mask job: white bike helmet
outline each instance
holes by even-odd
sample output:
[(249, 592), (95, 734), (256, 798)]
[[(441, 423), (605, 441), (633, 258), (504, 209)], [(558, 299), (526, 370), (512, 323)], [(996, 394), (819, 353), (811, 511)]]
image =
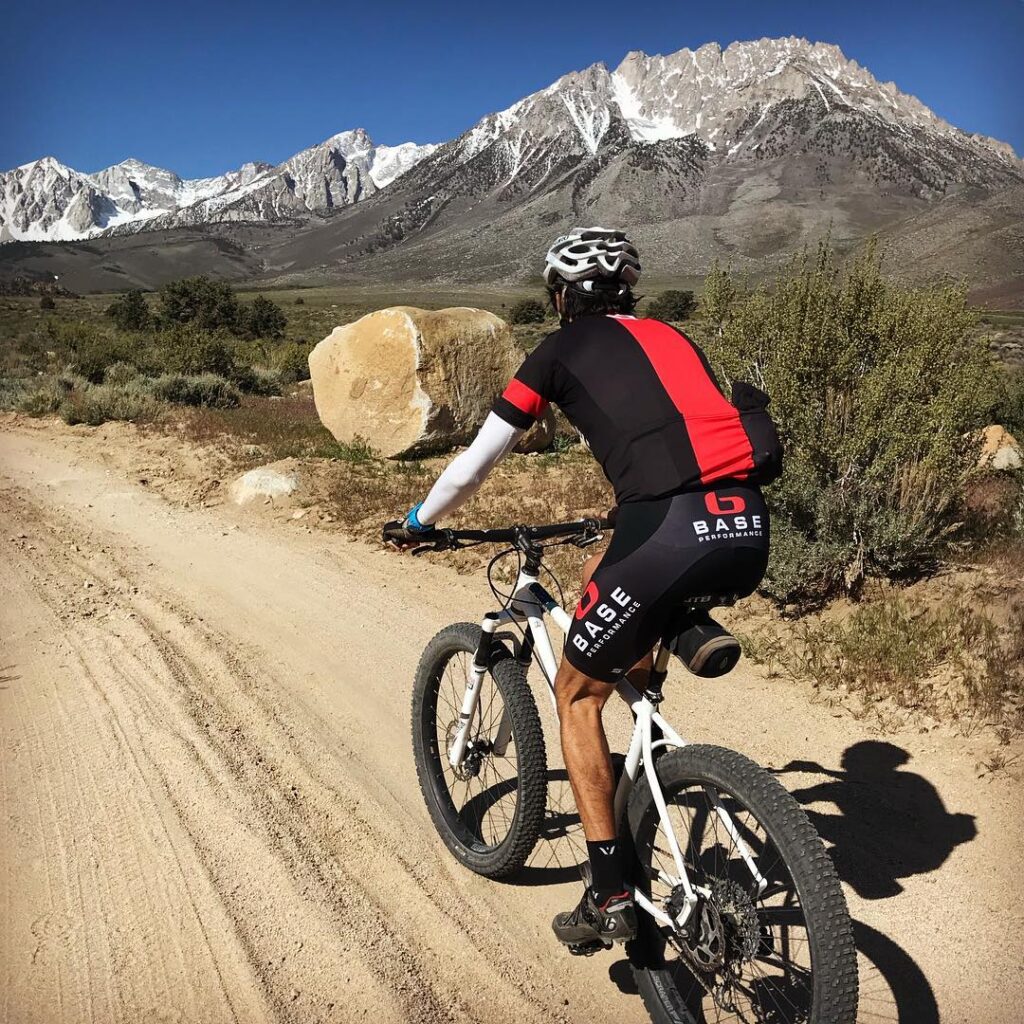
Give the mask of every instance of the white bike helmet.
[(597, 227), (589, 228), (575, 228), (568, 234), (557, 239), (547, 254), (543, 278), (548, 287), (554, 286), (558, 280), (579, 286), (586, 291), (592, 291), (596, 282), (602, 279), (619, 284), (622, 290), (638, 282), (641, 269), (638, 251), (627, 239), (624, 232)]

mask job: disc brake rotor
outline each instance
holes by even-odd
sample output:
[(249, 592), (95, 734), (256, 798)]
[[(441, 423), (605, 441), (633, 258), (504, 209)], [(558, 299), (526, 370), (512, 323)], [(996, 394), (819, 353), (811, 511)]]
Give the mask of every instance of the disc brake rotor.
[[(460, 781), (467, 781), (479, 775), (484, 756), (490, 752), (491, 746), (489, 742), (477, 739), (468, 741), (462, 760), (459, 765), (452, 767), (455, 778)], [(446, 758), (454, 743), (460, 723), (456, 720), (449, 723), (446, 732)]]

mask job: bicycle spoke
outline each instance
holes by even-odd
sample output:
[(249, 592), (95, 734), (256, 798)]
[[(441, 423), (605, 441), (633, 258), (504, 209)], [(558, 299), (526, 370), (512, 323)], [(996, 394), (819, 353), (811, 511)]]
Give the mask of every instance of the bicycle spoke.
[[(802, 1024), (809, 1019), (812, 984), (809, 942), (804, 914), (784, 860), (757, 817), (731, 794), (709, 784), (693, 782), (666, 796), (669, 818), (679, 843), (691, 885), (706, 899), (723, 899), (714, 893), (731, 893), (720, 914), (731, 964), (728, 971), (704, 974), (688, 959), (683, 938), (661, 927), (664, 954), (677, 990), (695, 1019), (710, 1024), (751, 1021), (755, 1024)], [(678, 871), (658, 821), (644, 850), (649, 855), (649, 894), (657, 905), (673, 894), (666, 879), (677, 877)], [(758, 895), (751, 871), (742, 853), (740, 842), (768, 886)], [(718, 802), (732, 823), (731, 830), (714, 807)], [(735, 943), (756, 941), (754, 950)], [(749, 936), (756, 921), (757, 937)]]
[(461, 764), (454, 768), (448, 760), (449, 747), (459, 726), (471, 657), (467, 652), (456, 652), (446, 662), (437, 677), (435, 731), (441, 771), (453, 811), (472, 842), (489, 847), (499, 846), (511, 832), (517, 810), (519, 766), (515, 751), (515, 736), (510, 736), (507, 751), (499, 756), (489, 749), (505, 714), (504, 698), (489, 672), (482, 681), (475, 712), (468, 729), (466, 753)]

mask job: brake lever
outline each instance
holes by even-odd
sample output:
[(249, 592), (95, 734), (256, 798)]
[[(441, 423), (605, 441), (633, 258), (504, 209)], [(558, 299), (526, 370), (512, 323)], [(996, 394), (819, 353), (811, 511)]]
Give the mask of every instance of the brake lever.
[(583, 548), (598, 542), (603, 539), (603, 533), (599, 532), (594, 534), (586, 534), (572, 540), (572, 543), (579, 548)]

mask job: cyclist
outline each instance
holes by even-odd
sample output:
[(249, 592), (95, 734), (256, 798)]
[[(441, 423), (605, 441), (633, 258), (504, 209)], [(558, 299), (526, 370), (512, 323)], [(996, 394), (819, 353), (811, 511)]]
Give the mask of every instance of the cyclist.
[[(405, 516), (403, 541), (412, 542), (473, 495), (489, 473), (554, 401), (584, 437), (614, 488), (617, 504), (614, 536), (605, 555), (590, 559), (584, 569), (583, 589), (555, 683), (564, 759), (587, 841), (589, 860), (584, 893), (576, 908), (553, 919), (554, 934), (567, 946), (586, 947), (632, 938), (636, 929), (635, 906), (625, 880), (613, 809), (615, 777), (602, 721), (603, 706), (622, 679), (643, 690), (650, 668), (652, 647), (678, 619), (678, 607), (685, 598), (710, 594), (750, 595), (762, 578), (768, 558), (769, 517), (758, 486), (778, 473), (781, 456), (763, 395), (747, 385), (734, 385), (732, 405), (721, 393), (704, 354), (681, 332), (658, 320), (636, 318), (633, 289), (640, 277), (639, 253), (621, 231), (579, 228), (558, 239), (547, 253), (544, 280), (562, 325), (531, 352), (497, 401), (473, 443), (448, 465), (426, 497)], [(737, 643), (705, 613), (685, 624), (675, 649), (698, 675), (712, 657)]]

